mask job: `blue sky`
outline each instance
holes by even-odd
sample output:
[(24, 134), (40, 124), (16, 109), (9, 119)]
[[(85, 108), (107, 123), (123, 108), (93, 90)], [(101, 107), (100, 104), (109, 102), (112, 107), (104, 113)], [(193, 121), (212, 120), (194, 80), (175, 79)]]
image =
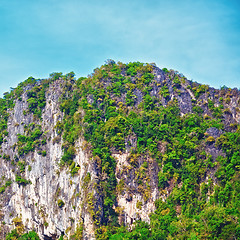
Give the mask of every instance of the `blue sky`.
[(78, 0), (0, 0), (0, 74), (1, 94), (13, 87), (30, 76), (37, 78), (47, 78), (51, 72), (66, 72), (74, 71), (77, 77), (85, 76), (91, 73), (93, 69), (102, 65), (106, 59), (112, 59), (123, 62), (137, 61), (148, 62), (154, 62), (161, 68), (166, 67), (181, 72), (190, 79), (218, 88), (223, 85), (240, 88), (240, 2), (232, 0), (190, 0), (170, 0), (166, 1), (158, 0), (90, 0), (86, 1)]

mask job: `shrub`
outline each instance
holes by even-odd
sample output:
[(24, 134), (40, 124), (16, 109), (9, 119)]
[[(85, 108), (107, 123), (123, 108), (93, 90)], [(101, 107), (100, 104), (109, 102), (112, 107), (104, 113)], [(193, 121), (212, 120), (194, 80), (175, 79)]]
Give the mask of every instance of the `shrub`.
[(57, 137), (53, 138), (53, 144), (58, 143), (60, 143), (61, 139), (61, 137), (59, 136), (55, 136)]
[(142, 209), (142, 205), (143, 205), (142, 201), (137, 201), (136, 206), (137, 208), (141, 210)]
[(226, 104), (229, 104), (231, 100), (228, 96), (225, 100)]
[(3, 193), (5, 191), (6, 187), (5, 186), (1, 186), (0, 189), (0, 193)]
[(169, 73), (168, 69), (167, 68), (164, 68), (161, 70), (165, 72), (163, 73)]
[(211, 143), (215, 142), (215, 141), (214, 137), (210, 136), (205, 140), (209, 143)]
[(225, 108), (223, 112), (226, 114), (231, 114), (231, 112), (229, 108), (226, 108), (226, 110)]
[(41, 153), (42, 156), (46, 156), (47, 154), (45, 150), (44, 149)]
[(63, 200), (59, 199), (58, 198), (57, 203), (60, 209), (61, 208), (65, 205), (65, 204)]
[(19, 185), (23, 185), (24, 186), (30, 183), (31, 182), (27, 180), (18, 175), (17, 174), (15, 180)]

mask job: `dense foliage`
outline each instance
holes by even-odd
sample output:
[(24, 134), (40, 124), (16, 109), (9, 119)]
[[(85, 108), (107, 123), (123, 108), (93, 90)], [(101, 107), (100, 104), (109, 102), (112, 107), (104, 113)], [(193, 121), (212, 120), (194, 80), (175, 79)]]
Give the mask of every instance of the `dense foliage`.
[(10, 232), (12, 233), (10, 233), (6, 236), (6, 240), (40, 240), (40, 239), (35, 231), (31, 231), (27, 233), (23, 234), (19, 234), (16, 229), (15, 229)]
[[(76, 86), (66, 85), (62, 100), (61, 109), (65, 114), (64, 122), (58, 124), (57, 128), (63, 135), (65, 152), (61, 162), (69, 164), (72, 174), (76, 172), (74, 159), (74, 143), (83, 130), (85, 139), (91, 143), (92, 154), (101, 167), (101, 175), (107, 175), (107, 180), (100, 183), (100, 190), (104, 196), (104, 218), (101, 223), (96, 213), (93, 217), (97, 226), (101, 226), (96, 232), (98, 239), (165, 239), (170, 236), (176, 239), (228, 239), (240, 237), (239, 218), (240, 195), (239, 190), (240, 139), (239, 135), (240, 127), (234, 126), (218, 138), (210, 136), (205, 132), (212, 127), (220, 132), (225, 132), (224, 110), (222, 97), (216, 95), (223, 95), (221, 91), (215, 92), (212, 100), (209, 99), (207, 108), (211, 116), (203, 115), (204, 108), (195, 99), (192, 103), (192, 112), (181, 116), (177, 98), (170, 99), (169, 84), (163, 82), (159, 85), (154, 78), (153, 71), (154, 66), (140, 63), (116, 64), (111, 61), (99, 69), (95, 69), (95, 73), (87, 78), (81, 78), (76, 81)], [(166, 202), (156, 201), (156, 212), (151, 215), (150, 225), (143, 222), (138, 222), (132, 231), (128, 232), (127, 228), (118, 226), (117, 215), (113, 208), (116, 201), (116, 195), (117, 183), (115, 175), (116, 162), (112, 155), (112, 153), (128, 151), (134, 156), (149, 156), (157, 161), (160, 169), (159, 174), (159, 191), (172, 188)], [(165, 68), (165, 72), (172, 81), (172, 85), (176, 96), (180, 94), (181, 83), (185, 83), (186, 79), (176, 74), (172, 75)], [(189, 88), (198, 99), (209, 90), (209, 86), (190, 83)], [(205, 150), (215, 144), (216, 148), (225, 152), (215, 159)], [(135, 147), (128, 140), (131, 135), (138, 141)], [(158, 96), (151, 94), (151, 90), (157, 87), (158, 91)], [(165, 146), (165, 152), (159, 151), (159, 145)], [(161, 99), (165, 99), (167, 104), (163, 107)], [(214, 101), (219, 102), (219, 107), (214, 106)], [(214, 175), (214, 180), (208, 176)]]
[[(41, 120), (41, 111), (46, 104), (45, 93), (49, 83), (60, 78), (64, 81), (60, 107), (65, 118), (54, 127), (59, 136), (52, 141), (59, 141), (62, 137), (64, 153), (61, 160), (61, 165), (69, 167), (72, 177), (78, 172), (79, 168), (74, 161), (76, 140), (82, 135), (89, 144), (85, 145), (90, 149), (98, 170), (100, 180), (95, 192), (103, 197), (103, 209), (98, 205), (93, 208), (94, 196), (89, 194), (88, 199), (96, 229), (96, 235), (98, 239), (228, 239), (240, 239), (239, 219), (240, 215), (240, 127), (237, 123), (228, 120), (231, 116), (230, 104), (232, 96), (239, 97), (239, 91), (226, 88), (219, 90), (213, 90), (207, 86), (188, 81), (184, 76), (166, 68), (161, 70), (162, 78), (160, 82), (154, 75), (156, 66), (137, 62), (127, 64), (117, 63), (111, 60), (101, 67), (96, 69), (92, 75), (75, 80), (73, 71), (65, 76), (60, 73), (53, 73), (50, 79), (46, 80), (39, 84), (38, 80), (30, 78), (1, 100), (0, 144), (6, 135), (6, 126), (8, 116), (7, 109), (13, 107), (13, 98), (20, 100), (25, 85), (32, 84), (32, 88), (27, 92), (29, 111)], [(147, 174), (149, 164), (146, 159), (153, 159), (158, 164), (158, 187), (161, 194), (165, 197), (166, 201), (160, 199), (155, 202), (156, 211), (150, 215), (150, 224), (138, 220), (131, 231), (125, 226), (120, 226), (118, 219), (119, 214), (116, 210), (116, 197), (119, 192), (126, 191), (127, 187), (123, 179), (118, 183), (115, 175), (116, 169), (116, 160), (112, 154), (129, 152), (128, 162), (135, 171), (134, 176), (137, 181), (138, 189), (142, 194), (146, 203), (149, 198), (150, 178)], [(40, 147), (47, 142), (39, 125), (33, 123), (25, 128), (25, 135), (18, 135), (18, 156), (23, 156), (29, 152), (38, 149), (40, 154), (44, 155)], [(190, 109), (186, 114), (182, 114), (180, 97), (187, 88), (193, 95)], [(13, 230), (7, 239), (39, 239), (29, 235), (14, 238), (10, 238), (15, 234)], [(17, 175), (15, 180), (20, 184), (24, 185), (29, 182)], [(26, 169), (24, 163), (19, 163), (20, 173)], [(0, 189), (0, 193), (11, 183), (7, 182)], [(59, 198), (58, 207), (63, 207), (65, 203)], [(86, 185), (90, 180), (91, 176), (87, 175), (85, 181)], [(138, 202), (137, 208), (141, 209), (143, 202)], [(239, 107), (235, 107), (235, 111), (239, 111)], [(210, 154), (212, 148), (215, 154)], [(79, 235), (83, 233), (82, 226)], [(215, 134), (208, 133), (214, 130)]]

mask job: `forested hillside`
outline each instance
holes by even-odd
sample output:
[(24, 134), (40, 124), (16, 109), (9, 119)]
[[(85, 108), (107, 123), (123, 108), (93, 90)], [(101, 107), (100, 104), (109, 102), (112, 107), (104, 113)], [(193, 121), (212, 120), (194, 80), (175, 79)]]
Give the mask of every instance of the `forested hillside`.
[(73, 72), (67, 74), (53, 73), (48, 79), (38, 80), (31, 77), (0, 99), (0, 141), (1, 145), (0, 172), (0, 235), (2, 239), (38, 239), (37, 235), (42, 239), (190, 239), (240, 239), (239, 219), (240, 215), (240, 96), (238, 89), (230, 89), (225, 86), (217, 89), (188, 80), (183, 74), (165, 68), (160, 69), (154, 64), (145, 64), (138, 62), (124, 64), (108, 60), (106, 64), (97, 69), (89, 76), (76, 79)]

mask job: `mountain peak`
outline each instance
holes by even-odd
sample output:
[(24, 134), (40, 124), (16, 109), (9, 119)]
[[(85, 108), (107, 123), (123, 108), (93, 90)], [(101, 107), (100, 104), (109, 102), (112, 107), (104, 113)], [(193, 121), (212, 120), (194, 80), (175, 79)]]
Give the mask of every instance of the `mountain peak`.
[(36, 79), (30, 77), (0, 99), (0, 142), (1, 146), (0, 167), (0, 230), (1, 239), (68, 239), (158, 239), (209, 238), (232, 239), (240, 237), (238, 227), (240, 214), (239, 203), (239, 148), (240, 97), (238, 89), (225, 88), (217, 89), (188, 80), (184, 75), (174, 70), (160, 69), (154, 64), (135, 62), (126, 64), (109, 60), (104, 65), (96, 69), (87, 77), (75, 78), (74, 71), (67, 74), (52, 73), (48, 79)]

